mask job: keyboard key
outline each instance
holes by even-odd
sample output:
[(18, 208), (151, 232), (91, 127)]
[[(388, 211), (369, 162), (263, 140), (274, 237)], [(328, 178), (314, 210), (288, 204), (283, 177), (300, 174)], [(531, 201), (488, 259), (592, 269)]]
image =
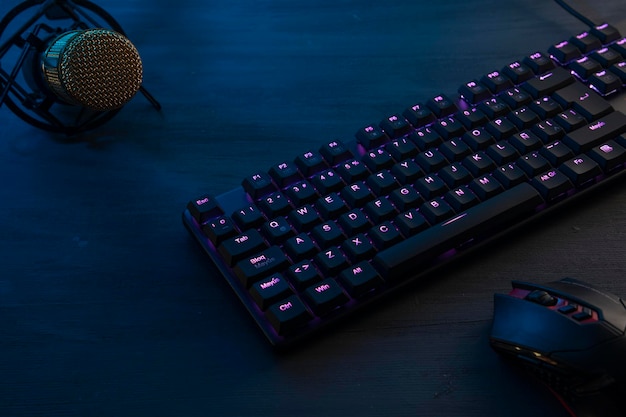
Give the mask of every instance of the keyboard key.
[(226, 262), (227, 264), (231, 265), (249, 255), (260, 251), (266, 248), (267, 245), (260, 233), (254, 229), (252, 229), (228, 239), (224, 240), (218, 248), (219, 252)]
[(589, 78), (590, 87), (604, 96), (605, 96), (617, 91), (622, 85), (622, 81), (618, 77), (618, 76), (611, 72), (606, 70), (602, 70), (593, 74)]
[(354, 156), (352, 153), (344, 143), (338, 140), (334, 140), (322, 146), (319, 151), (322, 156), (329, 165), (334, 166), (340, 163), (350, 159)]
[(417, 145), (420, 150), (425, 150), (437, 145), (443, 141), (442, 137), (440, 136), (438, 132), (434, 130), (429, 127), (425, 127), (414, 132), (409, 135), (409, 139)]
[(602, 174), (602, 171), (599, 165), (591, 158), (585, 155), (581, 155), (564, 162), (558, 169), (565, 174), (577, 187), (588, 185), (598, 176)]
[(584, 127), (571, 132), (565, 136), (564, 141), (575, 153), (580, 153), (585, 152), (604, 141), (613, 139), (622, 133), (626, 132), (626, 115), (620, 112), (616, 111), (596, 121), (591, 123)]
[(358, 130), (355, 135), (359, 143), (368, 150), (380, 146), (388, 141), (389, 137), (385, 133), (380, 127), (373, 125), (370, 125)]
[(508, 78), (504, 75), (497, 71), (493, 71), (483, 76), (480, 81), (489, 89), (492, 93), (497, 94), (510, 88), (514, 86), (513, 82)]
[(443, 94), (432, 98), (427, 102), (427, 107), (438, 117), (442, 117), (456, 113), (458, 109), (456, 105), (450, 98)]
[(487, 155), (498, 165), (502, 165), (509, 162), (515, 161), (519, 156), (519, 154), (515, 148), (507, 141), (502, 140), (488, 147), (486, 151)]
[(303, 175), (307, 177), (328, 167), (328, 165), (320, 153), (315, 151), (308, 151), (304, 153), (299, 155), (295, 159), (295, 163), (298, 168)]
[(333, 221), (327, 221), (313, 228), (311, 232), (311, 236), (320, 248), (325, 248), (333, 245), (338, 244), (343, 241), (345, 237), (340, 227)]
[(282, 162), (284, 163), (277, 164), (270, 168), (269, 174), (273, 181), (280, 187), (284, 187), (288, 185), (298, 181), (302, 179), (297, 167), (293, 163), (289, 162)]
[(575, 44), (567, 41), (564, 41), (557, 44), (551, 46), (548, 51), (551, 55), (561, 63), (565, 63), (569, 62), (574, 59), (578, 58), (582, 55), (581, 51), (577, 48)]
[(541, 52), (536, 52), (528, 56), (523, 59), (523, 63), (527, 65), (535, 74), (542, 74), (554, 68), (555, 68), (555, 64), (548, 56)]
[(280, 192), (276, 192), (265, 196), (260, 199), (257, 204), (263, 213), (269, 218), (274, 218), (274, 217), (287, 214), (292, 208), (292, 207), (288, 199)]
[(391, 138), (398, 138), (407, 134), (411, 131), (412, 127), (405, 118), (398, 114), (394, 114), (382, 120), (380, 124), (381, 129)]
[(610, 172), (617, 168), (622, 169), (624, 164), (626, 161), (626, 149), (613, 141), (609, 141), (591, 149), (589, 156), (600, 165), (601, 168), (606, 172)]
[(609, 70), (619, 77), (623, 84), (626, 84), (626, 61), (622, 61), (610, 67)]
[(476, 104), (491, 97), (493, 95), (486, 86), (482, 84), (475, 80), (463, 84), (458, 91), (462, 98), (472, 104)]
[(382, 169), (389, 168), (395, 163), (390, 153), (380, 147), (379, 149), (375, 149), (369, 152), (363, 157), (363, 161), (369, 170), (373, 172), (376, 172)]
[(345, 184), (342, 180), (340, 176), (335, 171), (331, 170), (325, 170), (313, 175), (310, 179), (311, 182), (319, 194), (323, 195), (327, 194), (331, 192), (340, 190)]
[(231, 217), (239, 227), (240, 230), (245, 230), (254, 228), (259, 226), (265, 222), (266, 220), (260, 210), (254, 205), (251, 205), (240, 209), (234, 212)]
[(339, 278), (346, 288), (351, 296), (357, 298), (361, 297), (385, 283), (376, 270), (372, 267), (370, 263), (366, 261), (362, 261), (348, 268), (341, 272)]
[(339, 165), (336, 170), (346, 183), (350, 184), (358, 180), (365, 179), (370, 173), (365, 164), (358, 160), (353, 159), (347, 161), (344, 163)]
[(400, 184), (408, 184), (414, 182), (418, 178), (424, 174), (421, 168), (415, 161), (409, 159), (396, 163), (391, 169), (391, 173), (396, 179)]
[(531, 182), (535, 187), (547, 201), (551, 201), (561, 196), (573, 188), (573, 186), (567, 176), (557, 170), (553, 169), (545, 172), (539, 175), (535, 176)]
[(265, 237), (267, 241), (271, 244), (280, 244), (285, 240), (290, 237), (295, 236), (295, 231), (291, 227), (291, 226), (284, 217), (279, 217), (265, 223), (261, 228), (261, 231)]
[(285, 251), (291, 259), (297, 261), (314, 256), (314, 255), (318, 250), (314, 243), (308, 235), (303, 233), (298, 234), (298, 235), (288, 239), (284, 244)]
[(370, 240), (365, 234), (360, 233), (353, 236), (343, 242), (341, 248), (348, 257), (352, 263), (371, 258), (375, 254), (376, 250)]
[(236, 275), (243, 284), (248, 287), (253, 283), (275, 272), (280, 271), (288, 267), (289, 261), (283, 251), (278, 246), (271, 246), (271, 247), (244, 259), (240, 261), (234, 266), (233, 270)]
[(542, 148), (540, 150), (541, 155), (548, 160), (549, 163), (553, 166), (558, 166), (575, 155), (562, 141), (554, 141)]
[(531, 132), (527, 131), (524, 131), (519, 133), (515, 134), (510, 138), (508, 142), (521, 154), (525, 154), (533, 150), (541, 148), (543, 144), (541, 140), (537, 136)]
[(321, 316), (329, 313), (333, 310), (345, 304), (349, 299), (337, 282), (333, 278), (328, 278), (305, 290), (304, 294), (309, 304), (315, 313)]
[(227, 216), (221, 216), (216, 218), (209, 221), (203, 225), (202, 229), (212, 243), (217, 246), (218, 245), (227, 238), (233, 237), (239, 234), (239, 233), (231, 219)]
[(421, 104), (415, 104), (405, 110), (402, 114), (409, 122), (413, 127), (418, 128), (425, 126), (436, 120), (435, 114), (429, 109), (425, 106)]
[(607, 23), (602, 24), (597, 26), (591, 29), (591, 34), (598, 38), (605, 45), (616, 40), (620, 38), (620, 34), (618, 30), (613, 26)]
[(256, 199), (261, 197), (272, 192), (276, 191), (276, 187), (272, 181), (272, 179), (269, 174), (261, 172), (249, 176), (244, 178), (242, 182), (242, 185), (244, 189), (252, 199)]
[(451, 207), (443, 198), (439, 197), (425, 203), (420, 207), (420, 211), (425, 218), (432, 224), (438, 223), (452, 216), (454, 212)]
[(313, 186), (309, 182), (305, 180), (291, 185), (285, 188), (284, 192), (287, 197), (291, 200), (294, 206), (299, 206), (315, 201), (319, 196)]
[(533, 71), (528, 66), (524, 64), (519, 61), (515, 61), (510, 64), (504, 67), (502, 71), (504, 75), (510, 78), (515, 84), (519, 84), (533, 77), (534, 75)]
[(187, 204), (187, 208), (193, 218), (199, 223), (203, 223), (210, 218), (225, 214), (221, 208), (213, 197), (208, 195), (206, 195), (191, 201)]
[(539, 98), (550, 94), (574, 82), (575, 81), (570, 72), (563, 68), (557, 67), (543, 74), (528, 80), (524, 85), (523, 83), (522, 88), (529, 92), (534, 98)]
[(586, 31), (581, 33), (570, 38), (570, 42), (574, 45), (583, 53), (587, 53), (594, 50), (601, 48), (603, 45), (601, 40), (588, 31)]
[(366, 183), (367, 185), (374, 194), (378, 196), (385, 195), (398, 186), (396, 179), (389, 170), (382, 170), (372, 175), (367, 178)]
[(503, 187), (496, 179), (489, 175), (487, 175), (474, 179), (469, 185), (470, 189), (477, 195), (479, 199), (484, 200), (490, 198), (503, 191)]
[(348, 263), (347, 259), (338, 247), (331, 247), (325, 249), (314, 257), (314, 262), (326, 276), (332, 276), (338, 273), (343, 269), (347, 267)]
[(530, 177), (534, 176), (550, 168), (550, 166), (547, 160), (537, 152), (533, 152), (523, 156), (518, 160), (517, 165)]
[(344, 214), (339, 217), (338, 222), (340, 226), (345, 232), (349, 236), (368, 230), (372, 225), (367, 217), (363, 213), (360, 209), (355, 209)]
[(304, 326), (312, 318), (312, 314), (307, 309), (303, 302), (295, 295), (291, 295), (285, 299), (269, 307), (267, 311), (267, 316), (268, 320), (277, 333), (283, 335), (293, 331), (298, 328)]
[(302, 289), (314, 284), (322, 279), (320, 273), (311, 261), (305, 260), (288, 267), (287, 275), (291, 283), (298, 289)]
[(315, 209), (311, 204), (306, 204), (290, 212), (288, 216), (289, 221), (291, 222), (298, 231), (307, 231), (317, 224), (321, 223), (322, 220)]
[(414, 142), (406, 138), (399, 138), (391, 141), (385, 145), (385, 149), (391, 156), (395, 161), (401, 161), (411, 157), (417, 154), (418, 149)]
[(554, 95), (555, 100), (562, 104), (565, 107), (571, 107), (589, 120), (587, 121), (592, 121), (611, 112), (612, 108), (611, 105), (594, 91), (580, 83), (575, 83), (562, 89), (557, 90)]
[(445, 200), (452, 208), (456, 212), (460, 212), (465, 210), (477, 204), (479, 201), (476, 195), (466, 186), (461, 186), (450, 191), (444, 196)]
[(349, 207), (362, 207), (366, 203), (374, 199), (375, 197), (374, 193), (370, 189), (364, 181), (358, 181), (346, 187), (341, 191), (341, 196), (345, 201)]
[(319, 214), (325, 219), (335, 218), (349, 209), (347, 205), (341, 198), (337, 193), (331, 193), (317, 200), (315, 207)]
[(286, 279), (280, 274), (274, 274), (269, 277), (254, 283), (250, 289), (251, 296), (262, 310), (266, 310), (271, 305), (293, 294), (293, 292)]
[(580, 128), (587, 124), (587, 120), (573, 109), (569, 109), (557, 115), (553, 120), (562, 127), (567, 132)]
[(402, 237), (398, 230), (392, 222), (387, 221), (370, 229), (369, 235), (371, 239), (373, 244), (380, 250), (394, 245), (402, 240)]
[(445, 252), (471, 239), (489, 235), (490, 231), (499, 231), (503, 228), (513, 224), (535, 210), (538, 205), (543, 204), (543, 200), (538, 191), (528, 184), (521, 184), (511, 189), (505, 191), (486, 201), (480, 207), (476, 206), (443, 223), (434, 226), (405, 240), (391, 249), (380, 252), (373, 259), (374, 266), (385, 280), (403, 280), (409, 277), (414, 273), (415, 269), (428, 265)]
[(392, 218), (398, 213), (393, 205), (387, 198), (383, 197), (384, 198), (379, 198), (368, 203), (364, 207), (364, 211), (373, 223), (378, 223)]
[(400, 232), (405, 236), (410, 236), (424, 230), (428, 227), (428, 223), (426, 220), (417, 209), (411, 209), (400, 214), (396, 217), (394, 222), (397, 226)]

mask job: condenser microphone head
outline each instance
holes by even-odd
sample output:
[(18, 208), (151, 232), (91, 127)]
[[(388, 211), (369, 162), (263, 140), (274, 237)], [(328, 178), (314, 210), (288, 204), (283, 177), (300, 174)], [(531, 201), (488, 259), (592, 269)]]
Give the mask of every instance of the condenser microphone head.
[(77, 30), (64, 33), (51, 42), (43, 54), (41, 62), (44, 83), (59, 100), (68, 104), (80, 106), (96, 111), (108, 111), (120, 108), (132, 98), (140, 88), (142, 83), (142, 62), (135, 46), (124, 36), (114, 31), (105, 29), (89, 29), (87, 30)]

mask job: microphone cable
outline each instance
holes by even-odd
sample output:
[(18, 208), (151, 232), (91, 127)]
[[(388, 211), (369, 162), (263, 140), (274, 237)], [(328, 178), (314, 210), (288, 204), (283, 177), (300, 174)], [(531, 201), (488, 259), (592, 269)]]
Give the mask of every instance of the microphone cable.
[(555, 0), (555, 2), (571, 15), (575, 17), (589, 27), (594, 27), (598, 24), (594, 22), (589, 18), (576, 10), (568, 4), (563, 0)]

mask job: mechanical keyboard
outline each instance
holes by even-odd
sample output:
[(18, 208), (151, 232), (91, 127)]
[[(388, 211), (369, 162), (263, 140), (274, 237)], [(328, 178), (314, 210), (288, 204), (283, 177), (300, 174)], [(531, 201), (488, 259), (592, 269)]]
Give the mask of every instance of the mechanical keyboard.
[(435, 96), (358, 130), (354, 139), (344, 142), (334, 140), (244, 178), (240, 187), (218, 196), (202, 195), (190, 201), (183, 213), (183, 223), (213, 261), (272, 345), (284, 348), (350, 315), (498, 236), (623, 176), (626, 156), (626, 39), (610, 24), (602, 24), (555, 44), (544, 52), (535, 52), (460, 86), (454, 94)]

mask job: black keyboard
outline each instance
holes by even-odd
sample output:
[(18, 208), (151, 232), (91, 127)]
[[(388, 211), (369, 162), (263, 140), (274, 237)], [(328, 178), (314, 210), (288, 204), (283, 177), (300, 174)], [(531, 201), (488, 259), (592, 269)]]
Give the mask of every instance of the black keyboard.
[(183, 214), (183, 222), (222, 273), (272, 345), (282, 348), (350, 315), (480, 245), (622, 176), (626, 160), (626, 39), (612, 26), (605, 23), (552, 46), (545, 52), (535, 52), (460, 86), (456, 93), (429, 98), (357, 131), (355, 140), (343, 142), (335, 140), (244, 178), (240, 187), (219, 196), (203, 195), (191, 200)]

